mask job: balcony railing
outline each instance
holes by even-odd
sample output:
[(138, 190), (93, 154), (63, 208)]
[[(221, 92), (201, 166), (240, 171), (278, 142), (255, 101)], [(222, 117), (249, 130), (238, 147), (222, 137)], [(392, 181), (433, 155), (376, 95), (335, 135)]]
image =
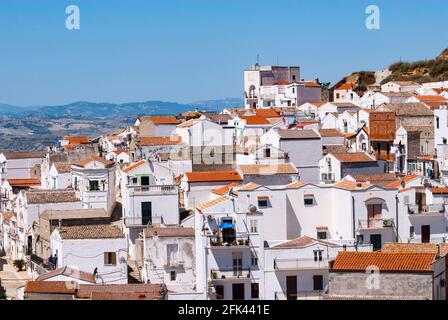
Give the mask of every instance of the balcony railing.
[(445, 205), (443, 204), (431, 204), (429, 205), (420, 206), (418, 205), (408, 205), (408, 214), (413, 215), (421, 215), (425, 216), (430, 215), (444, 215), (445, 213)]
[(238, 234), (234, 236), (218, 236), (214, 235), (209, 237), (210, 245), (210, 247), (214, 248), (231, 247), (248, 247), (250, 246), (250, 242), (249, 235), (247, 234)]
[[(429, 243), (436, 243), (434, 244), (442, 243), (446, 243), (448, 240), (448, 236), (430, 236)], [(411, 238), (408, 238), (408, 242), (411, 243), (422, 243), (422, 240), (421, 235), (415, 235)]]
[(250, 278), (251, 276), (251, 267), (249, 266), (234, 266), (232, 267), (223, 267), (211, 269), (211, 271), (210, 276), (211, 280), (215, 280), (236, 279), (243, 279)]
[(177, 194), (178, 192), (178, 186), (174, 185), (150, 185), (146, 186), (136, 185), (128, 185), (129, 190), (129, 194), (132, 196), (139, 195), (170, 195)]
[(361, 229), (377, 229), (390, 228), (394, 227), (394, 223), (393, 219), (385, 219), (379, 218), (381, 219), (375, 219), (359, 220), (358, 223), (358, 228)]
[(312, 258), (299, 258), (297, 259), (274, 259), (274, 268), (276, 271), (295, 270), (303, 270), (307, 269), (311, 270), (316, 269), (329, 269), (329, 263), (330, 259), (326, 258), (321, 260)]
[[(290, 300), (319, 300), (322, 295), (324, 294), (324, 290), (312, 290), (310, 291), (300, 291), (294, 294), (289, 294)], [(275, 300), (287, 300), (288, 296), (288, 294), (284, 292), (280, 291), (276, 291), (278, 292), (275, 292)]]
[(163, 224), (163, 217), (161, 216), (152, 216), (151, 218), (147, 217), (125, 217), (124, 219), (124, 223), (127, 227), (144, 226), (155, 224)]

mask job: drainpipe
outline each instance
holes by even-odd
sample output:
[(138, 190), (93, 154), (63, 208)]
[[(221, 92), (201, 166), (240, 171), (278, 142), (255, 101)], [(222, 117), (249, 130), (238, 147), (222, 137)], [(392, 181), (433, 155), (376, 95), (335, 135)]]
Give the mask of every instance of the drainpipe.
[(398, 196), (396, 193), (395, 198), (396, 206), (395, 211), (396, 209), (396, 242), (399, 242), (399, 232), (398, 234), (399, 229), (398, 216)]
[(353, 233), (353, 238), (356, 239), (356, 235), (355, 218), (355, 200), (353, 195), (352, 198), (352, 211)]

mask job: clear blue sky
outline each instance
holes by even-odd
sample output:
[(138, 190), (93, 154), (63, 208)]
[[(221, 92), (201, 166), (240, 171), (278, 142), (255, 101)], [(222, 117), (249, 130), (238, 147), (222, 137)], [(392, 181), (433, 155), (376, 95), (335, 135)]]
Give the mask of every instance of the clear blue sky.
[[(255, 62), (258, 53), (262, 64), (276, 64), (278, 56), (281, 65), (301, 65), (303, 77), (307, 79), (318, 77), (323, 81), (333, 81), (350, 72), (358, 70), (380, 69), (399, 59), (408, 60), (432, 58), (448, 45), (448, 4), (447, 0), (409, 1), (347, 0), (343, 1), (291, 0), (163, 0), (158, 1), (142, 0), (115, 1), (111, 0), (0, 0), (0, 102), (21, 105), (61, 104), (82, 100), (110, 102), (141, 101), (155, 99), (183, 102), (198, 100), (243, 96), (243, 70)], [(79, 5), (81, 15), (81, 30), (69, 31), (65, 28), (65, 7), (71, 4)], [(377, 4), (381, 11), (381, 30), (369, 30), (365, 28), (365, 7), (370, 4)]]

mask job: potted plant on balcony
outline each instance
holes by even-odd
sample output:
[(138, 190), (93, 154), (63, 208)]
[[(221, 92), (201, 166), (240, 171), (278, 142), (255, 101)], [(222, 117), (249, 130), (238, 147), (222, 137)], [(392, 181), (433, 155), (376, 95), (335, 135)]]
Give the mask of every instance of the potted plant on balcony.
[(22, 271), (24, 266), (25, 266), (25, 261), (22, 259), (17, 259), (13, 261), (14, 268), (15, 267), (16, 267), (18, 271)]
[(244, 240), (240, 239), (239, 241), (238, 239), (238, 245), (244, 245)]
[(245, 245), (249, 245), (249, 239), (246, 239), (245, 241)]
[(225, 279), (226, 277), (223, 273), (221, 276), (221, 279)]
[(217, 272), (213, 271), (211, 274), (212, 278), (213, 279), (217, 279)]

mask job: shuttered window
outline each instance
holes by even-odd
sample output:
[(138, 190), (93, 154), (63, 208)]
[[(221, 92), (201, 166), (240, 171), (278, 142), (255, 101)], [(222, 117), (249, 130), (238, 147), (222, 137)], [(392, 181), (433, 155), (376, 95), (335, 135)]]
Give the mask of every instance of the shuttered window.
[(116, 253), (114, 252), (105, 252), (104, 255), (104, 265), (116, 265)]

